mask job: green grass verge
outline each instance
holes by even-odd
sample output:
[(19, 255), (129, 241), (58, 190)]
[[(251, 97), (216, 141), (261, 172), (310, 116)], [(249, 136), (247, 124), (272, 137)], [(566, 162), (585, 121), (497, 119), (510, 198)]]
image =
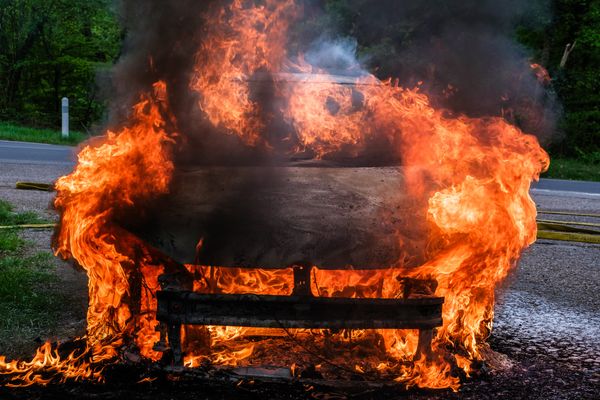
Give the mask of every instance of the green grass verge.
[(58, 279), (53, 270), (52, 253), (40, 253), (34, 256), (27, 257), (15, 256), (5, 256), (0, 259), (0, 343), (8, 343), (15, 340), (33, 340), (43, 331), (47, 331), (56, 326), (56, 322), (65, 301), (55, 290)]
[[(34, 213), (29, 212), (27, 213), (17, 213), (13, 212), (12, 205), (0, 199), (0, 226), (7, 226), (34, 223), (42, 223), (45, 222)], [(19, 237), (16, 231), (12, 230), (0, 230), (0, 256), (13, 253), (20, 249), (25, 244)]]
[(600, 181), (600, 161), (597, 161), (589, 158), (577, 159), (567, 159), (555, 158), (551, 159), (549, 171), (542, 175), (542, 178), (569, 179), (570, 180)]
[[(33, 255), (25, 255), (26, 242), (20, 238), (15, 230), (0, 230), (0, 348), (11, 348), (18, 347), (21, 341), (30, 341), (36, 338), (40, 332), (46, 331), (55, 327), (65, 299), (56, 291), (57, 277), (53, 272), (54, 266), (51, 253), (40, 253)], [(28, 224), (44, 222), (34, 213), (15, 213), (11, 205), (0, 199), (0, 225)]]
[(0, 140), (6, 140), (30, 142), (70, 145), (76, 145), (88, 138), (85, 134), (75, 131), (71, 131), (68, 139), (62, 139), (61, 132), (53, 130), (45, 129), (31, 128), (12, 124), (5, 122), (0, 122)]
[(19, 213), (15, 213), (12, 205), (4, 200), (0, 200), (0, 225), (12, 225), (31, 224), (44, 223), (48, 222), (44, 219), (39, 217), (36, 213), (32, 212)]

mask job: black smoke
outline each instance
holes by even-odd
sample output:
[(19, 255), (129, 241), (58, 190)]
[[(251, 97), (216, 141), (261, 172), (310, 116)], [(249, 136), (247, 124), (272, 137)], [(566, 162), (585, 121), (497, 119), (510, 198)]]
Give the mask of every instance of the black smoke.
[(213, 2), (205, 1), (200, 2), (191, 0), (165, 1), (153, 0), (144, 1), (133, 0), (121, 0), (119, 4), (121, 20), (125, 35), (121, 58), (113, 70), (112, 78), (111, 109), (112, 123), (123, 123), (127, 118), (131, 107), (138, 99), (140, 93), (148, 92), (154, 82), (164, 80), (169, 85), (170, 101), (176, 110), (189, 100), (189, 75), (194, 64), (194, 57), (199, 46), (203, 21), (201, 16)]
[(538, 21), (550, 21), (550, 0), (540, 0), (528, 2), (516, 0), (380, 0), (375, 2), (366, 0), (310, 2), (313, 8), (320, 8), (326, 12), (298, 29), (298, 37), (322, 35), (351, 37), (357, 40), (360, 57), (367, 68), (381, 78), (398, 78), (405, 87), (420, 86), (422, 90), (431, 96), (436, 105), (473, 117), (502, 116), (521, 127), (526, 132), (535, 134), (546, 145), (557, 136), (556, 122), (561, 110), (550, 85), (540, 83), (531, 69), (531, 52), (516, 41), (517, 26), (530, 26)]
[(198, 106), (197, 93), (190, 89), (190, 82), (196, 63), (197, 54), (202, 42), (204, 25), (208, 22), (205, 16), (212, 7), (219, 7), (224, 1), (202, 1), (184, 0), (172, 1), (150, 0), (121, 0), (119, 4), (121, 20), (125, 35), (121, 58), (113, 69), (110, 95), (110, 125), (119, 126), (128, 123), (131, 114), (132, 106), (139, 101), (140, 94), (150, 92), (153, 84), (158, 81), (163, 81), (167, 84), (168, 92), (169, 110), (174, 117), (175, 125), (169, 128), (181, 135), (180, 151), (176, 155), (178, 163), (196, 163), (213, 164), (223, 160), (246, 162), (249, 158), (256, 159), (261, 157), (258, 153), (242, 146), (231, 136), (216, 132), (207, 121)]

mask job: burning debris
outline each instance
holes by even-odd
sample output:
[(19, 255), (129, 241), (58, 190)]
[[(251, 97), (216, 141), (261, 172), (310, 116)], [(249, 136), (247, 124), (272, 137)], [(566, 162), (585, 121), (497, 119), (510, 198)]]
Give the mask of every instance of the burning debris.
[[(322, 61), (326, 51), (288, 55), (288, 31), (303, 14), (297, 1), (248, 1), (212, 2), (197, 15), (204, 28), (189, 40), (198, 47), (184, 64), (189, 67), (188, 82), (155, 72), (154, 65), (165, 59), (146, 60), (156, 81), (144, 90), (125, 124), (82, 149), (75, 172), (58, 180), (55, 205), (62, 217), (54, 242), (57, 254), (80, 265), (89, 276), (89, 303), (85, 349), (64, 357), (46, 343), (31, 362), (0, 360), (0, 371), (9, 385), (27, 385), (72, 380), (103, 380), (102, 369), (130, 354), (156, 363), (247, 367), (284, 360), (297, 371), (323, 361), (361, 375), (424, 388), (458, 388), (460, 375), (470, 373), (474, 363), (485, 361), (486, 341), (492, 327), (495, 288), (515, 266), (522, 251), (536, 240), (535, 206), (529, 195), (530, 184), (550, 162), (536, 139), (499, 117), (472, 118), (439, 108), (418, 87), (406, 89), (393, 80), (382, 81), (336, 50), (333, 62)], [(198, 218), (193, 221), (178, 219), (187, 240), (142, 237), (161, 226), (170, 197), (180, 191), (197, 197), (177, 206), (190, 208)], [(350, 223), (326, 230), (331, 214), (317, 213), (303, 219), (306, 201), (335, 201), (327, 197), (291, 197), (298, 190), (338, 194), (333, 186), (355, 201), (336, 218)], [(347, 168), (371, 167), (363, 183), (338, 184)], [(323, 187), (297, 187), (298, 175), (327, 180)], [(200, 167), (208, 172), (187, 187), (179, 185), (191, 168), (197, 175)], [(290, 337), (310, 354), (302, 356), (288, 351)], [(223, 182), (232, 182), (220, 197), (213, 189)], [(189, 44), (173, 42), (179, 58)], [(321, 375), (345, 374), (324, 366)]]

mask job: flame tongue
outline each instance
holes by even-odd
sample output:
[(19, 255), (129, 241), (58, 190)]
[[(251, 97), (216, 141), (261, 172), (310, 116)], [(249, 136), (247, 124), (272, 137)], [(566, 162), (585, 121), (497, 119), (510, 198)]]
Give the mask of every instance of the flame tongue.
[[(495, 286), (507, 276), (525, 247), (534, 242), (536, 234), (535, 206), (529, 195), (529, 184), (548, 166), (548, 157), (535, 139), (499, 118), (476, 119), (451, 115), (432, 106), (427, 96), (416, 89), (405, 89), (367, 74), (355, 78), (355, 85), (342, 85), (332, 80), (301, 80), (275, 85), (280, 96), (287, 99), (280, 114), (295, 130), (293, 151), (310, 151), (317, 158), (343, 153), (360, 154), (373, 137), (382, 140), (393, 154), (400, 155), (405, 167), (406, 189), (425, 219), (413, 222), (427, 229), (427, 261), (417, 268), (405, 269), (401, 259), (388, 270), (335, 272), (316, 270), (313, 290), (324, 296), (373, 297), (400, 297), (402, 289), (398, 276), (434, 279), (438, 281), (437, 295), (445, 297), (444, 324), (435, 337), (432, 359), (413, 360), (418, 335), (411, 331), (379, 331), (384, 352), (365, 351), (371, 355), (356, 370), (373, 370), (411, 385), (434, 388), (458, 388), (458, 379), (451, 371), (457, 367), (469, 372), (471, 361), (482, 359), (480, 349), (491, 329)], [(58, 255), (76, 260), (89, 275), (88, 346), (93, 352), (89, 362), (73, 356), (60, 360), (46, 344), (29, 364), (0, 360), (0, 370), (20, 384), (45, 383), (42, 371), (53, 371), (65, 378), (99, 378), (91, 366), (118, 355), (119, 345), (135, 343), (143, 356), (156, 361), (160, 355), (151, 348), (158, 339), (155, 320), (157, 279), (164, 269), (137, 240), (114, 226), (115, 215), (141, 207), (146, 200), (167, 192), (174, 169), (171, 153), (175, 136), (166, 100), (166, 85), (160, 81), (134, 108), (130, 125), (81, 150), (76, 171), (58, 181), (56, 205), (61, 214), (61, 226), (55, 241)], [(299, 71), (325, 73), (299, 58), (295, 63), (286, 58), (285, 41), (288, 23), (300, 13), (293, 0), (280, 1), (268, 0), (257, 5), (235, 0), (230, 5), (212, 10), (207, 17), (211, 22), (189, 87), (200, 94), (199, 106), (213, 126), (239, 138), (243, 145), (274, 149), (265, 135), (259, 104), (252, 100), (248, 78), (258, 72)], [(195, 291), (282, 293), (289, 291), (292, 278), (284, 271), (225, 269), (188, 266), (206, 279), (195, 282)], [(260, 354), (278, 354), (277, 346), (239, 341), (248, 330), (230, 327), (209, 327), (208, 339), (214, 350), (212, 356), (188, 352), (187, 365), (196, 365), (207, 357), (215, 364), (236, 365)], [(332, 341), (347, 346), (344, 335), (336, 335)], [(185, 331), (190, 343), (196, 336), (191, 328)], [(336, 361), (347, 364), (348, 360), (341, 353)], [(353, 337), (365, 337), (369, 332), (355, 332)]]
[(56, 207), (61, 213), (61, 229), (57, 237), (57, 253), (66, 258), (73, 258), (88, 272), (89, 281), (88, 339), (91, 343), (113, 336), (117, 337), (126, 330), (133, 316), (125, 299), (130, 293), (130, 278), (136, 263), (145, 261), (132, 258), (130, 243), (124, 242), (127, 238), (117, 235), (111, 223), (114, 213), (135, 206), (138, 202), (166, 192), (173, 169), (169, 147), (173, 141), (172, 136), (166, 133), (164, 120), (160, 109), (166, 96), (166, 85), (161, 82), (155, 84), (153, 96), (146, 96), (134, 107), (133, 124), (117, 133), (109, 132), (103, 143), (86, 147), (79, 153), (79, 165), (72, 174), (59, 180), (56, 185), (58, 193)]
[(132, 276), (143, 272), (146, 286), (155, 291), (158, 287), (156, 279), (161, 270), (155, 266), (148, 274), (147, 257), (134, 253), (137, 243), (111, 223), (116, 212), (134, 207), (137, 203), (167, 191), (173, 168), (170, 155), (174, 134), (168, 134), (163, 116), (166, 112), (166, 84), (157, 81), (151, 94), (145, 95), (134, 108), (130, 125), (117, 132), (108, 132), (105, 138), (83, 148), (78, 157), (78, 165), (73, 173), (58, 180), (56, 184), (58, 194), (55, 204), (61, 215), (61, 228), (56, 238), (56, 252), (65, 258), (72, 258), (87, 271), (89, 282), (89, 305), (87, 319), (87, 350), (80, 353), (75, 352), (62, 359), (49, 342), (40, 347), (31, 362), (7, 361), (0, 357), (0, 374), (8, 375), (9, 385), (19, 386), (80, 379), (101, 380), (102, 364), (109, 360), (115, 360), (119, 354), (118, 350), (130, 336), (135, 338), (143, 355), (157, 357), (151, 350), (155, 323), (151, 312), (157, 307), (150, 293), (140, 294), (137, 314), (133, 312), (130, 302), (132, 294), (130, 285)]
[(261, 134), (264, 124), (260, 114), (260, 105), (252, 99), (248, 81), (251, 76), (260, 70), (269, 71), (277, 70), (285, 58), (286, 33), (290, 20), (299, 10), (293, 0), (275, 1), (267, 1), (264, 6), (246, 7), (243, 0), (234, 0), (230, 6), (213, 10), (207, 17), (208, 32), (197, 57), (198, 61), (191, 87), (201, 95), (199, 106), (206, 114), (212, 124), (238, 136), (249, 145), (265, 144)]

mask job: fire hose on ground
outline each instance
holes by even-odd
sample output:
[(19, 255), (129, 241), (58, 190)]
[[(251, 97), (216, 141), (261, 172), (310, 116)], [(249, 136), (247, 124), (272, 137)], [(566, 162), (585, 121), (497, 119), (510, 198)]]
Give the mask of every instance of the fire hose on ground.
[(54, 191), (54, 184), (39, 183), (29, 182), (17, 182), (16, 185), (16, 189), (21, 190), (29, 190), (46, 191), (50, 192)]
[[(538, 219), (537, 222), (538, 229), (537, 238), (542, 239), (575, 242), (595, 244), (600, 244), (600, 230), (589, 228), (600, 228), (600, 224), (596, 223), (577, 221), (566, 221), (550, 219)], [(27, 182), (16, 182), (16, 189), (23, 190), (54, 191), (54, 184)], [(545, 210), (538, 210), (538, 214), (557, 215), (573, 217), (596, 218), (600, 219), (600, 214), (588, 213), (568, 212)], [(0, 230), (39, 229), (54, 229), (58, 224), (35, 224), (0, 226)]]

